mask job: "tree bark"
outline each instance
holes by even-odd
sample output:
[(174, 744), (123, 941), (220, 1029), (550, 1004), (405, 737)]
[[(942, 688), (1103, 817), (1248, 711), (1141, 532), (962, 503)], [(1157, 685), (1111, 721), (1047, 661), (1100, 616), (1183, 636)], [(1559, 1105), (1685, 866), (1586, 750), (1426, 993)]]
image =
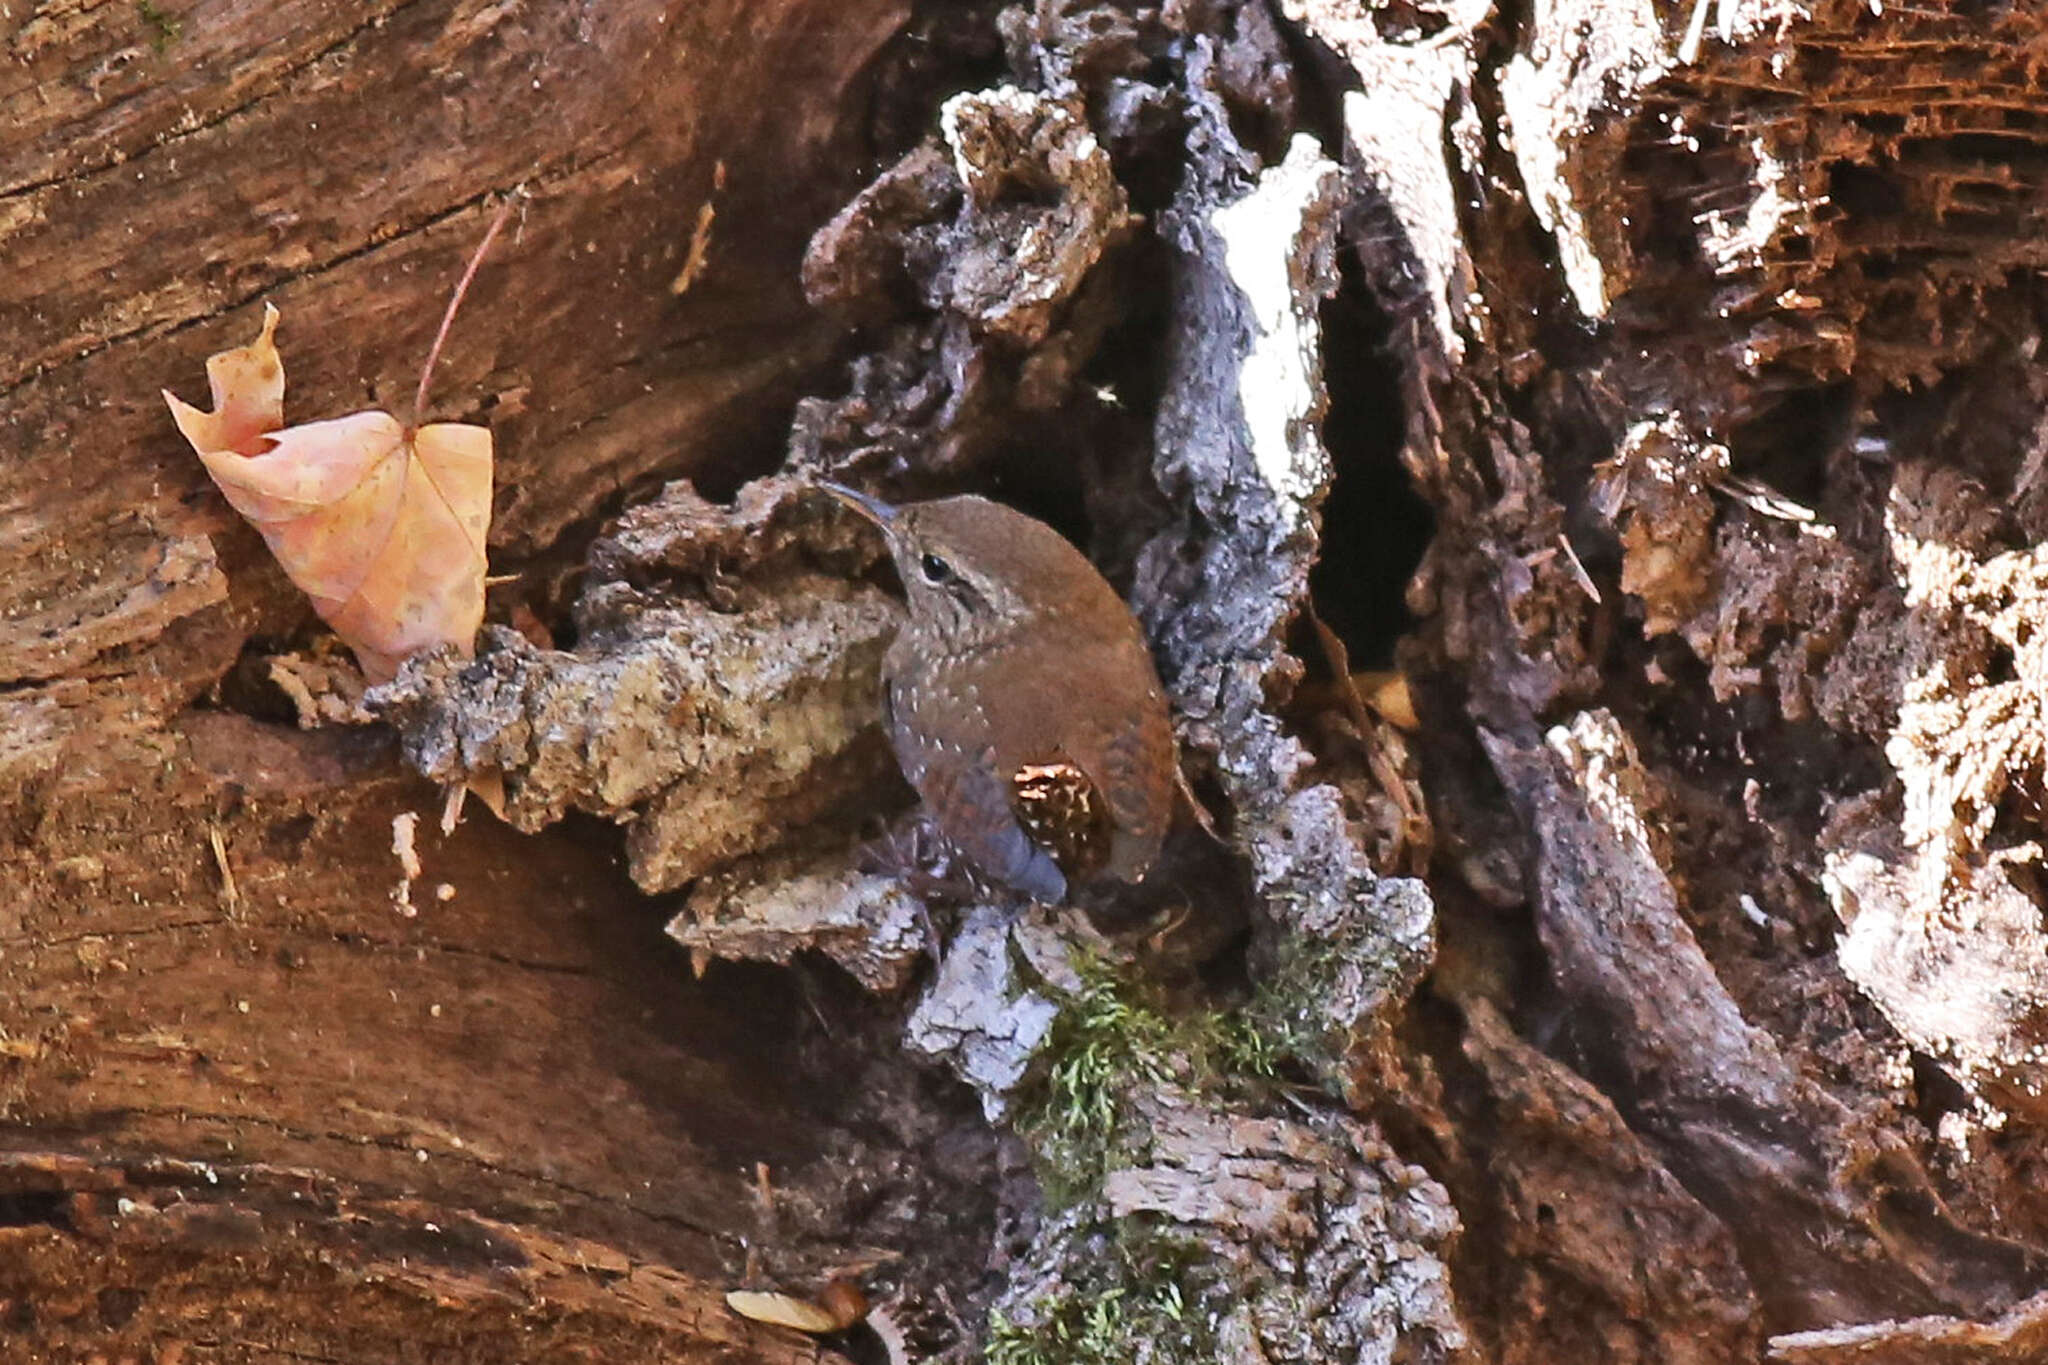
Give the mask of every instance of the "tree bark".
[[(313, 623), (254, 535), (227, 510), (166, 420), (160, 388), (195, 395), (207, 353), (248, 340), (265, 300), (281, 308), (292, 421), (406, 402), (449, 290), (500, 194), (523, 184), (526, 198), (458, 318), (429, 416), (487, 421), (498, 436), (497, 595), (544, 613), (590, 524), (660, 474), (723, 483), (781, 432), (790, 400), (833, 343), (796, 283), (805, 236), (853, 189), (874, 128), (877, 54), (906, 21), (900, 3), (748, 4), (18, 4), (0, 16), (0, 509), (0, 1059), (6, 1104), (0, 1201), (0, 1353), (12, 1360), (814, 1360), (806, 1339), (730, 1315), (719, 1297), (747, 1268), (858, 1242), (825, 1229), (854, 1207), (871, 1235), (892, 1219), (960, 1226), (978, 1259), (989, 1215), (986, 1138), (952, 1135), (964, 1116), (925, 1087), (828, 988), (754, 971), (695, 986), (608, 842), (581, 825), (524, 839), (484, 817), (438, 838), (439, 793), (402, 770), (388, 731), (297, 728), (265, 662)], [(392, 849), (397, 817), (423, 819), (414, 884)]]
[[(2048, 1007), (2040, 854), (2048, 686), (2040, 321), (2040, 19), (2026, 7), (1813, 5), (1191, 0), (1163, 5), (415, 0), (354, 6), (48, 3), (0, 9), (0, 697), (0, 1346), (28, 1360), (962, 1360), (1062, 1362), (2031, 1360), (2046, 1322), (2038, 1058)], [(879, 739), (872, 671), (894, 621), (875, 547), (805, 493), (819, 474), (905, 495), (990, 491), (1056, 522), (1126, 591), (1160, 659), (1192, 793), (1217, 829), (1169, 844), (1166, 906), (1123, 935), (951, 881)], [(291, 421), (405, 402), (453, 279), (500, 194), (527, 197), (458, 320), (431, 415), (488, 423), (500, 443), (491, 610), (474, 658), (427, 657), (369, 695), (174, 434), (158, 400), (279, 306)], [(890, 1301), (869, 1326), (814, 1341), (728, 1312), (727, 1288), (817, 1290), (839, 1277)], [(497, 806), (437, 834), (447, 792), (470, 786)], [(939, 1345), (891, 1345), (922, 1315)]]

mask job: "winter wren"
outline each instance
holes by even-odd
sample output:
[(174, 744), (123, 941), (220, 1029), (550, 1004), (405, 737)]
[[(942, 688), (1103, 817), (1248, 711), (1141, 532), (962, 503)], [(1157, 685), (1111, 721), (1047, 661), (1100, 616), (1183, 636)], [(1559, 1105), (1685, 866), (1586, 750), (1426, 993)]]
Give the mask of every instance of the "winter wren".
[(973, 495), (893, 506), (836, 484), (821, 485), (881, 529), (906, 591), (908, 617), (884, 659), (885, 726), (904, 773), (947, 839), (979, 872), (1043, 903), (1063, 902), (1071, 888), (1101, 877), (1136, 883), (1157, 858), (1173, 807), (1176, 757), (1166, 701), (1141, 631), (1126, 605), (1088, 560), (1054, 529), (1024, 514)]

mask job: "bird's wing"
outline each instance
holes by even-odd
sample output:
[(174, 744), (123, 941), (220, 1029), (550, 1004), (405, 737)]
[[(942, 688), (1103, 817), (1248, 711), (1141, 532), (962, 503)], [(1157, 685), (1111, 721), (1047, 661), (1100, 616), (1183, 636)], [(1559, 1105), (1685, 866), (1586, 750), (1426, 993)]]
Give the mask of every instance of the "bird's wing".
[[(1098, 711), (1047, 707), (1044, 699), (1070, 696), (1077, 678), (1108, 678), (1120, 681), (1111, 694), (1129, 703), (1129, 689), (1150, 685), (1149, 661), (1129, 651), (1143, 648), (1135, 640), (1075, 640), (1067, 650), (1042, 652), (1016, 661), (1009, 679), (1014, 685), (986, 703), (999, 711), (993, 728), (1009, 740), (1010, 750), (997, 755), (997, 768), (1010, 771), (1022, 805), (1050, 796), (1050, 805), (1079, 812), (1057, 817), (1070, 838), (1046, 840), (1060, 849), (1060, 860), (1074, 880), (1082, 881), (1102, 871), (1123, 882), (1138, 880), (1156, 858), (1170, 813), (1174, 765), (1172, 732), (1161, 700), (1155, 710), (1124, 706)], [(1026, 816), (1026, 828), (1050, 822)]]
[(1019, 765), (1008, 774), (1014, 812), (1037, 846), (1047, 849), (1072, 882), (1086, 882), (1111, 862), (1115, 832), (1109, 803), (1102, 789), (1084, 768), (1063, 753)]
[(1098, 778), (1104, 785), (1114, 835), (1106, 868), (1111, 876), (1128, 881), (1138, 880), (1155, 860), (1171, 816), (1176, 765), (1172, 730), (1162, 711), (1155, 720), (1134, 724), (1111, 736), (1101, 747)]
[(998, 773), (994, 753), (985, 745), (974, 747), (930, 716), (912, 717), (903, 714), (905, 700), (893, 686), (888, 691), (886, 722), (900, 765), (947, 839), (981, 872), (1043, 903), (1058, 904), (1066, 898), (1067, 878), (1049, 852), (1032, 839), (1019, 820), (1008, 775)]

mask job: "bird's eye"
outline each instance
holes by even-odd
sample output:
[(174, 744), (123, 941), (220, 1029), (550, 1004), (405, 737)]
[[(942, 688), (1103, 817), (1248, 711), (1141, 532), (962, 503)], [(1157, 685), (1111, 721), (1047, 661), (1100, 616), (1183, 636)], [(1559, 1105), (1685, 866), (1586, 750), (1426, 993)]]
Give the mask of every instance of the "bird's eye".
[(954, 576), (952, 568), (945, 560), (934, 554), (925, 553), (920, 556), (919, 566), (922, 573), (928, 582), (936, 584), (946, 582)]

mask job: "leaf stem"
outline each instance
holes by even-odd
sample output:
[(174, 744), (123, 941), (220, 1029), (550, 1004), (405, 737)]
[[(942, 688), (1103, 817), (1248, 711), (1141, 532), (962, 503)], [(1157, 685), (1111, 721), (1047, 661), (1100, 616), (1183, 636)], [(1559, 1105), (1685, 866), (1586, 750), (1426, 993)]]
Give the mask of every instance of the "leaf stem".
[(431, 377), (457, 312), (475, 275), (489, 249), (516, 205), (524, 196), (523, 187), (515, 187), (496, 214), (481, 242), (472, 255), (463, 274), (455, 287), (421, 372), (413, 409), (413, 427), (417, 429), (425, 410)]

